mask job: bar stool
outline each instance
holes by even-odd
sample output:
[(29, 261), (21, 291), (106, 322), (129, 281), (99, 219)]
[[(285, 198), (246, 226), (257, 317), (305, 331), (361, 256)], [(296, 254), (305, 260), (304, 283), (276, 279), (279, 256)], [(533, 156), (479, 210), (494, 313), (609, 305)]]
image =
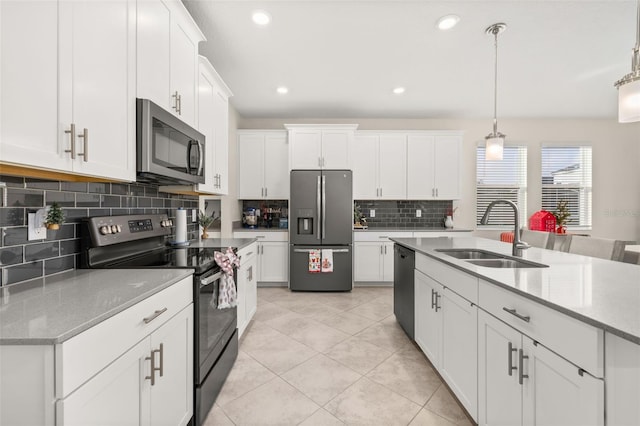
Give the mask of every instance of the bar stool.
[(571, 253), (594, 257), (611, 260), (622, 261), (624, 257), (624, 252), (625, 242), (617, 240), (593, 237), (586, 237), (572, 234), (568, 252)]
[(527, 229), (521, 229), (521, 239), (529, 244), (534, 247), (548, 249), (553, 249), (554, 245), (554, 235), (548, 232), (531, 230)]

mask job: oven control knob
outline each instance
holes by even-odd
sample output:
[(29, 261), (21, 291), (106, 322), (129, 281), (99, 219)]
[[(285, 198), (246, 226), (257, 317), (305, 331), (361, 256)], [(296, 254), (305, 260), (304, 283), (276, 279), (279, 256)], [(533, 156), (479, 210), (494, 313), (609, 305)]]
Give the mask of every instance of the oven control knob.
[(173, 226), (173, 220), (169, 219), (168, 222), (169, 225), (167, 226)]
[(121, 225), (116, 225), (117, 231), (119, 233), (123, 232), (122, 231), (122, 229)]
[(118, 229), (117, 225), (111, 225), (111, 233), (115, 234), (119, 232)]
[(165, 227), (168, 226), (167, 220), (162, 220), (161, 223), (161, 227)]
[(100, 227), (100, 233), (103, 235), (110, 234), (111, 232), (111, 230), (109, 226), (104, 226)]

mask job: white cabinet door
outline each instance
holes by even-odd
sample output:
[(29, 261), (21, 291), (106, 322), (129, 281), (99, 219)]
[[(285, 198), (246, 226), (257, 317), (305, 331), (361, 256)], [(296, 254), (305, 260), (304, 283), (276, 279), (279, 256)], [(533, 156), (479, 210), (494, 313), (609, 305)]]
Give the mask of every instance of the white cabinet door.
[(383, 254), (381, 263), (382, 265), (382, 281), (389, 282), (394, 282), (394, 242), (384, 242), (383, 245)]
[(264, 165), (264, 139), (263, 135), (256, 133), (251, 133), (247, 134), (242, 134), (238, 136), (238, 155), (239, 161), (238, 184), (238, 199), (262, 199), (264, 196), (264, 188), (263, 179), (264, 173), (263, 169)]
[(258, 278), (257, 274), (258, 270), (257, 265), (257, 258), (255, 255), (248, 263), (246, 269), (247, 276), (245, 290), (246, 295), (245, 300), (245, 323), (248, 325), (257, 310), (257, 284)]
[(290, 165), (290, 169), (317, 169), (321, 168), (321, 158), (322, 154), (321, 147), (321, 132), (317, 130), (298, 130), (290, 132), (291, 142), (290, 154), (291, 152)]
[(214, 112), (215, 150), (214, 158), (215, 162), (214, 173), (216, 177), (216, 194), (227, 195), (229, 190), (229, 129), (229, 98), (231, 92), (220, 87), (220, 81), (214, 95), (214, 100), (213, 104)]
[(260, 272), (256, 280), (263, 282), (284, 282), (288, 281), (288, 242), (274, 242), (264, 241), (259, 244), (259, 254), (258, 259)]
[(518, 380), (518, 349), (521, 349), (521, 334), (501, 321), (479, 309), (478, 314), (478, 425), (483, 426), (495, 425), (510, 426), (517, 426), (522, 424), (522, 392)]
[(523, 356), (529, 356), (520, 363), (523, 367), (525, 376), (523, 380), (523, 424), (527, 426), (556, 424), (569, 426), (594, 425), (604, 425), (604, 381), (593, 377), (579, 368), (523, 335)]
[(208, 61), (201, 60), (199, 67), (198, 117), (198, 129), (205, 137), (205, 184), (198, 184), (198, 191), (206, 193), (216, 193), (217, 173), (215, 169), (216, 161), (215, 157), (217, 144), (215, 122), (215, 98), (217, 89), (215, 83), (211, 77)]
[(605, 338), (606, 403), (607, 419), (607, 425), (613, 426), (636, 425), (640, 424), (640, 405), (636, 402), (640, 400), (640, 345), (607, 332)]
[(382, 256), (385, 244), (377, 242), (354, 242), (354, 281), (363, 281), (378, 282), (382, 280)]
[(193, 30), (191, 27), (194, 24), (179, 16), (178, 13), (173, 13), (171, 18), (172, 22), (171, 27), (170, 47), (171, 51), (171, 81), (170, 102), (172, 106), (171, 111), (175, 113), (184, 121), (188, 124), (195, 127), (196, 97), (196, 90), (198, 55), (198, 39), (194, 39), (191, 34)]
[(407, 142), (407, 198), (413, 200), (418, 200), (433, 199), (435, 196), (435, 188), (433, 164), (434, 164), (434, 145), (435, 137), (430, 135), (409, 135)]
[(135, 180), (135, 62), (135, 0), (119, 0), (108, 2), (60, 2), (60, 41), (59, 45), (60, 77), (59, 118), (63, 124), (76, 124), (75, 142), (78, 158), (74, 163), (74, 172), (84, 174), (127, 180)]
[(155, 357), (154, 363), (159, 369), (155, 374), (154, 383), (151, 387), (151, 400), (149, 416), (151, 425), (164, 425), (168, 426), (181, 425), (186, 425), (192, 417), (193, 410), (193, 308), (190, 304), (151, 335), (151, 356)]
[(419, 271), (415, 271), (415, 340), (434, 366), (439, 369), (441, 364), (442, 316), (439, 312), (442, 308), (441, 302), (442, 286), (432, 279)]
[(14, 164), (34, 166), (57, 170), (71, 171), (72, 167), (70, 154), (64, 151), (70, 149), (70, 137), (64, 134), (70, 123), (59, 123), (57, 115), (58, 107), (58, 3), (53, 1), (16, 1), (0, 1), (0, 39), (1, 43), (0, 62), (0, 161)]
[(441, 374), (463, 405), (475, 420), (477, 420), (477, 396), (478, 392), (477, 383), (478, 370), (477, 345), (477, 307), (448, 289), (444, 289), (441, 294), (443, 333), (441, 367)]
[(149, 380), (144, 378), (150, 373), (150, 362), (144, 359), (149, 356), (149, 338), (145, 338), (77, 390), (64, 399), (56, 401), (56, 425), (72, 426), (103, 425), (140, 425), (145, 424), (142, 420), (148, 418), (150, 385)]
[(379, 142), (378, 167), (378, 185), (380, 189), (379, 198), (384, 199), (407, 199), (407, 178), (406, 174), (407, 154), (406, 136), (403, 134), (381, 134)]
[(322, 161), (321, 167), (324, 169), (349, 169), (350, 167), (349, 157), (350, 151), (350, 146), (352, 131), (330, 130), (322, 131), (321, 143)]
[(257, 301), (257, 290), (255, 290), (257, 278), (257, 256), (258, 244), (253, 244), (242, 251), (241, 256), (241, 264), (237, 271), (237, 310), (238, 332), (239, 338), (243, 333), (252, 317), (255, 312)]
[(456, 199), (460, 198), (460, 161), (461, 137), (457, 136), (436, 136), (435, 143), (434, 159), (436, 160), (434, 164), (434, 177), (436, 192), (436, 198), (441, 199)]
[(264, 164), (264, 182), (265, 194), (264, 198), (269, 199), (288, 199), (290, 192), (289, 188), (290, 184), (290, 176), (288, 166), (288, 157), (289, 147), (287, 141), (287, 137), (285, 133), (271, 135), (267, 134), (264, 141), (264, 154), (263, 158)]
[(354, 139), (352, 158), (353, 182), (353, 199), (368, 200), (377, 198), (379, 192), (377, 178), (378, 150), (378, 141), (379, 137), (376, 135), (357, 135)]
[(166, 110), (174, 112), (171, 108), (170, 90), (171, 82), (171, 55), (170, 51), (171, 41), (171, 12), (166, 3), (160, 0), (153, 1), (137, 1), (137, 97), (149, 99)]

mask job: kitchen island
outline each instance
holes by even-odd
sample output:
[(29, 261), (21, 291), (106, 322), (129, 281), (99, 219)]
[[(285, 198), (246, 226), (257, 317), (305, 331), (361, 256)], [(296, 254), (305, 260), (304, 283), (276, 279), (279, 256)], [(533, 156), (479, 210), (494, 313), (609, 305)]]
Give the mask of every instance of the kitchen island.
[(415, 281), (415, 340), (474, 419), (480, 424), (504, 423), (605, 424), (613, 425), (640, 424), (640, 410), (637, 405), (640, 393), (640, 266), (536, 248), (525, 250), (522, 260), (537, 263), (542, 267), (498, 268), (481, 266), (438, 250), (470, 249), (495, 253), (510, 257), (511, 244), (478, 238), (397, 238), (392, 241), (416, 252)]

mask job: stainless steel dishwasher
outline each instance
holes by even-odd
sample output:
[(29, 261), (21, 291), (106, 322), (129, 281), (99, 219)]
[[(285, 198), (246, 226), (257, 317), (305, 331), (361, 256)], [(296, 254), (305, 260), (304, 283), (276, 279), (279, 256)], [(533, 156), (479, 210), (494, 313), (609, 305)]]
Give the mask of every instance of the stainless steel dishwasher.
[(414, 251), (396, 244), (394, 246), (394, 314), (407, 335), (414, 340), (414, 283), (415, 253)]

